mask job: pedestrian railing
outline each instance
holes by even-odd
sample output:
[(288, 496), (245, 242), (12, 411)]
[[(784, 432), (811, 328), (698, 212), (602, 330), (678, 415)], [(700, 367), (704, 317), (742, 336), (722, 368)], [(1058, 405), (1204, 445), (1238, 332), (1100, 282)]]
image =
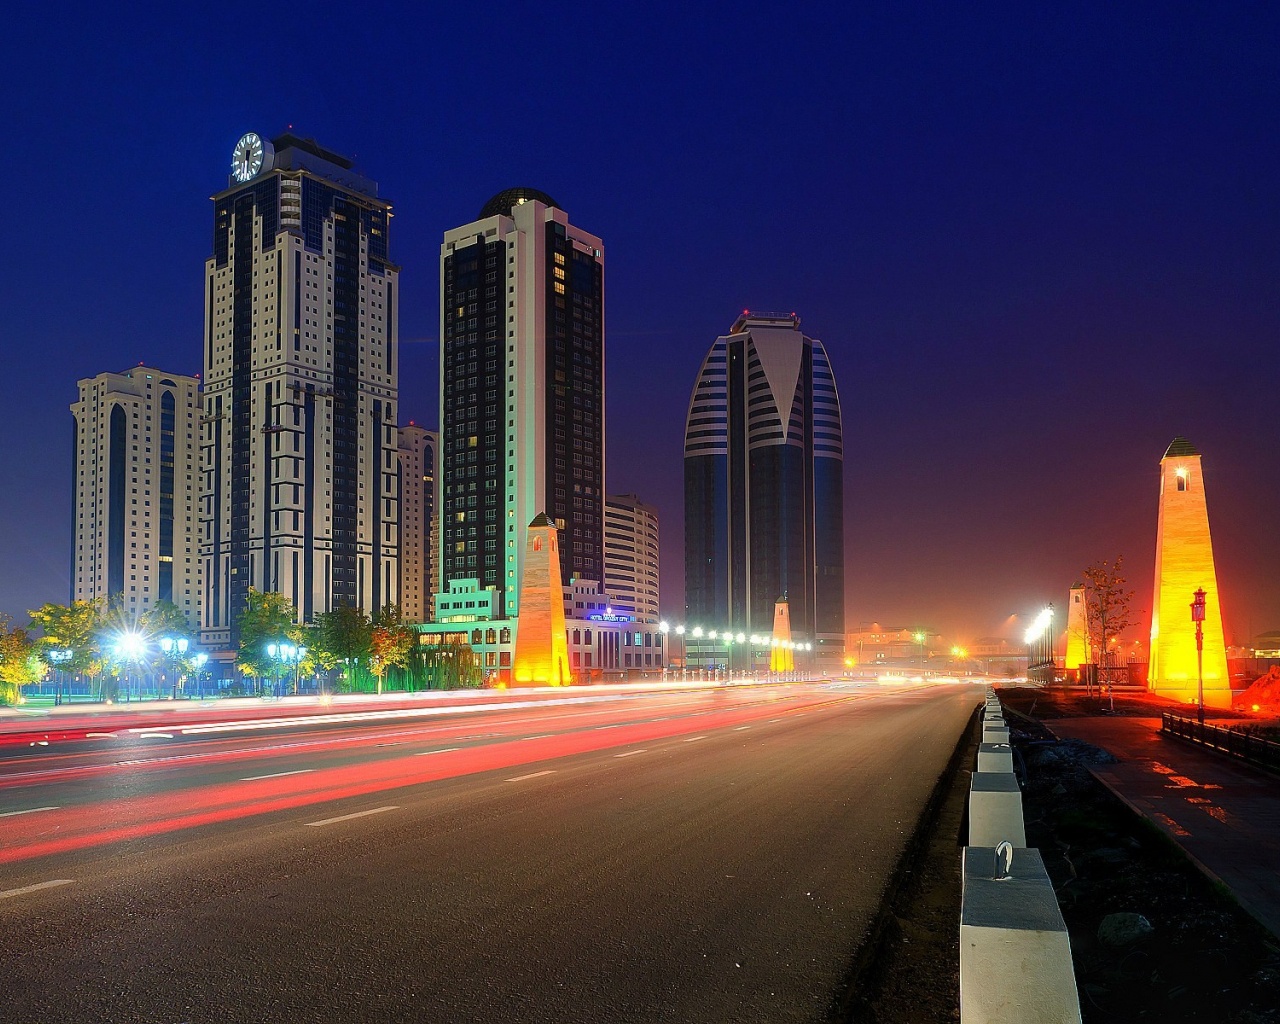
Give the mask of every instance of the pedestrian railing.
[(1280, 773), (1280, 744), (1237, 728), (1219, 726), (1203, 723), (1195, 719), (1167, 713), (1162, 713), (1162, 732), (1197, 743), (1260, 767)]

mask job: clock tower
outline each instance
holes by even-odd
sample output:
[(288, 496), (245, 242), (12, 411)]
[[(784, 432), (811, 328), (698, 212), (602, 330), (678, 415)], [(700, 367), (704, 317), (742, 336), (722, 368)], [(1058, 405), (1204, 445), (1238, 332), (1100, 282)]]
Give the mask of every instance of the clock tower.
[(227, 187), (213, 196), (212, 252), (205, 265), (204, 412), (200, 433), (204, 487), (200, 518), (201, 556), (204, 564), (203, 641), (214, 646), (232, 645), (250, 587), (288, 596), (302, 622), (342, 604), (373, 612), (398, 600), (397, 352), (398, 267), (390, 261), (387, 240), (392, 206), (378, 196), (377, 184), (355, 171), (353, 161), (289, 132), (273, 139), (248, 131), (233, 146)]

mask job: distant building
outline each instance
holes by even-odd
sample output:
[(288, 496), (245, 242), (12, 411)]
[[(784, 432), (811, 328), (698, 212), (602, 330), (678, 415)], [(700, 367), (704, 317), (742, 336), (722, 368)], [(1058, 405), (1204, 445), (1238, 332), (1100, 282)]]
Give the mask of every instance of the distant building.
[(640, 501), (636, 495), (616, 495), (607, 497), (605, 509), (605, 590), (609, 595), (615, 610), (634, 615), (640, 622), (658, 622), (660, 617), (659, 558), (659, 523), (656, 509)]
[(200, 626), (202, 579), (195, 514), (200, 478), (198, 439), (201, 413), (200, 380), (141, 365), (120, 373), (105, 373), (78, 381), (79, 397), (73, 405), (73, 541), (71, 599), (92, 600), (119, 595), (123, 612), (139, 616), (161, 601), (173, 602), (186, 616), (193, 630)]
[(415, 424), (399, 427), (399, 458), (401, 495), (400, 554), (400, 613), (405, 622), (428, 622), (434, 618), (433, 599), (436, 583), (435, 558), (438, 547), (438, 520), (434, 513), (438, 435)]
[(352, 161), (289, 132), (268, 141), (250, 132), (235, 147), (228, 187), (213, 196), (212, 252), (205, 264), (205, 423), (202, 433), (205, 481), (200, 523), (205, 564), (204, 639), (212, 645), (229, 645), (250, 587), (285, 594), (303, 622), (342, 604), (372, 612), (399, 599), (399, 497), (396, 468), (398, 272), (388, 250), (391, 205), (378, 196), (377, 184), (354, 170)]
[(775, 603), (782, 596), (788, 599), (791, 628), (797, 642), (812, 642), (819, 665), (842, 666), (844, 628), (843, 447), (840, 406), (834, 377), (823, 343), (802, 334), (798, 316), (743, 313), (726, 336), (718, 337), (702, 363), (689, 405), (685, 437), (685, 562), (687, 623), (765, 634), (772, 629)]
[(473, 221), (445, 232), (441, 248), (440, 470), (436, 505), (441, 523), (440, 592), (447, 591), (453, 581), (474, 579), (497, 594), (501, 617), (519, 615), (526, 527), (542, 512), (555, 524), (562, 579), (604, 579), (604, 257), (602, 240), (576, 227), (552, 197), (532, 189), (514, 188), (493, 196)]

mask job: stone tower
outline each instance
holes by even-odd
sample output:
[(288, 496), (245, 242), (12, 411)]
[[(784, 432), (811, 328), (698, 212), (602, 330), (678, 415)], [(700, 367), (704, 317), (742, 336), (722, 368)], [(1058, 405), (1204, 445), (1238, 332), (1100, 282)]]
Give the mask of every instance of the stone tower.
[(777, 673), (794, 671), (794, 654), (791, 645), (791, 633), (789, 603), (785, 595), (775, 602), (773, 630), (771, 640), (770, 671)]
[(1078, 583), (1071, 588), (1069, 600), (1066, 651), (1064, 666), (1065, 670), (1075, 670), (1092, 662), (1084, 584)]
[(519, 590), (520, 612), (517, 624), (513, 677), (516, 685), (568, 685), (572, 683), (568, 655), (557, 529), (546, 513), (539, 513), (530, 523), (526, 531), (524, 558)]
[(1230, 681), (1226, 659), (1223, 624), (1212, 547), (1200, 453), (1183, 437), (1175, 437), (1162, 458), (1158, 525), (1152, 605), (1149, 683), (1151, 690), (1177, 700), (1196, 701), (1198, 686), (1195, 634), (1190, 608), (1196, 589), (1203, 588), (1206, 595), (1206, 611), (1203, 627), (1203, 661), (1204, 697), (1206, 706), (1231, 707)]

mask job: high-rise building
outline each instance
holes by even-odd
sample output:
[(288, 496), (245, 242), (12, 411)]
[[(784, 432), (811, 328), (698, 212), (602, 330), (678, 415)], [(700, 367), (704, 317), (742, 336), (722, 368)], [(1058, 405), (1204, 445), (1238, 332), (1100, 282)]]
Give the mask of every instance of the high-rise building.
[(614, 611), (634, 615), (639, 622), (659, 622), (659, 535), (657, 509), (640, 501), (636, 495), (607, 496), (605, 510), (605, 590), (609, 596)]
[(204, 640), (215, 645), (228, 643), (250, 587), (285, 594), (304, 621), (342, 604), (372, 611), (398, 601), (397, 378), (397, 267), (389, 260), (388, 239), (391, 207), (349, 159), (289, 133), (269, 141), (249, 132), (235, 146), (229, 187), (213, 196), (213, 243), (205, 274), (205, 353), (204, 498), (200, 519), (205, 563)]
[(787, 598), (790, 626), (798, 642), (812, 642), (820, 660), (842, 654), (844, 628), (843, 455), (840, 407), (834, 376), (823, 344), (802, 334), (797, 315), (744, 313), (712, 346), (702, 364), (690, 402), (685, 435), (685, 556), (687, 623), (766, 634), (772, 627), (776, 601)]
[(473, 578), (496, 593), (501, 616), (518, 617), (526, 528), (542, 512), (556, 527), (562, 578), (602, 580), (604, 569), (604, 411), (603, 246), (600, 239), (575, 227), (555, 201), (537, 190), (517, 188), (498, 193), (484, 205), (475, 221), (446, 232), (441, 247), (440, 472), (436, 507), (441, 520), (440, 592), (448, 592), (450, 581)]
[(399, 428), (399, 461), (401, 480), (400, 612), (403, 621), (417, 623), (433, 621), (434, 616), (433, 602), (436, 582), (435, 561), (438, 525), (434, 510), (438, 434), (412, 423)]
[[(1153, 691), (1178, 700), (1199, 700), (1202, 678), (1205, 705), (1231, 708), (1232, 693), (1226, 655), (1224, 626), (1207, 510), (1206, 491), (1200, 453), (1186, 438), (1176, 436), (1161, 459), (1159, 505), (1151, 619), (1148, 683)], [(1197, 652), (1196, 627), (1190, 610), (1198, 590), (1203, 591), (1204, 607), (1201, 625), (1201, 650)]]
[(202, 576), (195, 519), (199, 481), (198, 425), (201, 415), (200, 380), (140, 365), (121, 373), (106, 373), (78, 381), (79, 397), (73, 405), (73, 542), (71, 599), (80, 601), (119, 596), (122, 611), (140, 616), (161, 601), (171, 602), (185, 614), (193, 629), (200, 627)]

